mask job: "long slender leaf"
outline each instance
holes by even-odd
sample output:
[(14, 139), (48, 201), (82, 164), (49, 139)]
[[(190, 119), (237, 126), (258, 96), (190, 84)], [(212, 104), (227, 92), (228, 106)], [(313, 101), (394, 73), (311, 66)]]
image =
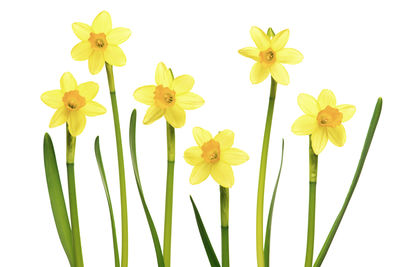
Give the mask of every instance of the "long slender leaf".
[(270, 205), (267, 223), (266, 230), (265, 242), (264, 251), (264, 263), (266, 267), (269, 267), (270, 253), (270, 244), (271, 230), (273, 213), (275, 200), (281, 173), (283, 163), (284, 151), (284, 139), (282, 139), (281, 159), (280, 166), (278, 174), (273, 193), (271, 200)]
[(116, 231), (115, 223), (112, 205), (111, 198), (109, 192), (108, 186), (105, 173), (101, 154), (99, 140), (99, 136), (97, 136), (95, 140), (95, 154), (102, 182), (107, 200), (109, 209), (111, 224), (112, 230), (113, 244), (114, 250), (115, 266), (118, 267), (120, 266), (120, 264), (118, 246)]
[(44, 137), (44, 144), (43, 148), (44, 154), (44, 162), (47, 184), (53, 215), (59, 237), (70, 264), (70, 266), (74, 266), (74, 258), (72, 240), (72, 233), (67, 211), (63, 192), (58, 169), (56, 158), (53, 145), (51, 138), (47, 132)]
[(208, 257), (210, 264), (211, 267), (220, 267), (220, 264), (214, 250), (209, 238), (201, 217), (199, 212), (192, 197), (190, 195), (190, 198), (193, 208), (196, 220), (201, 238)]
[(161, 247), (158, 235), (153, 221), (145, 200), (140, 179), (137, 161), (136, 146), (136, 109), (134, 109), (131, 115), (129, 132), (130, 146), (131, 156), (134, 173), (137, 186), (142, 204), (148, 223), (151, 233), (153, 241), (157, 259), (158, 265), (159, 267), (163, 267), (165, 266)]
[(372, 118), (370, 124), (361, 155), (353, 180), (345, 200), (341, 209), (334, 223), (318, 256), (313, 266), (316, 267), (320, 267), (328, 251), (331, 244), (340, 224), (349, 203), (358, 181), (367, 155), (375, 132), (380, 117), (382, 106), (382, 98), (378, 98)]

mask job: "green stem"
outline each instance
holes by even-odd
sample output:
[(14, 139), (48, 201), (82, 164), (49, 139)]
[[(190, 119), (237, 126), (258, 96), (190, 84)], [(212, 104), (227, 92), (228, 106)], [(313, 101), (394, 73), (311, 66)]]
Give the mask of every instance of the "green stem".
[(315, 154), (312, 148), (311, 139), (311, 135), (309, 138), (309, 202), (308, 223), (307, 246), (306, 250), (306, 254), (305, 267), (311, 267), (313, 262), (314, 239), (315, 225), (315, 216), (316, 194), (317, 171), (318, 167), (318, 155)]
[(115, 88), (113, 70), (112, 65), (106, 64), (106, 68), (111, 100), (113, 114), (116, 142), (118, 159), (119, 177), (120, 187), (121, 209), (121, 219), (122, 235), (121, 258), (121, 267), (128, 267), (128, 224), (127, 205), (126, 188), (125, 175), (123, 154), (120, 125), (119, 119), (117, 102), (115, 92)]
[(220, 186), (220, 202), (221, 224), (221, 234), (222, 254), (222, 267), (229, 267), (229, 188), (227, 188)]
[(175, 161), (175, 129), (167, 121), (167, 157), (168, 161), (167, 172), (166, 193), (165, 206), (164, 236), (163, 253), (165, 266), (170, 267), (171, 247), (172, 218), (173, 196), (174, 169)]
[(71, 136), (68, 130), (68, 126), (67, 124), (66, 137), (67, 135), (66, 149), (67, 157), (66, 155), (67, 161), (66, 163), (67, 167), (68, 186), (69, 196), (69, 200), (71, 221), (72, 235), (73, 248), (75, 257), (75, 262), (74, 267), (84, 267), (80, 237), (79, 222), (76, 193), (75, 183), (74, 166), (75, 147), (76, 143), (76, 137)]
[(256, 243), (257, 259), (258, 267), (264, 267), (264, 262), (263, 239), (263, 222), (264, 200), (265, 181), (266, 173), (268, 152), (270, 135), (273, 115), (276, 94), (277, 84), (275, 80), (271, 76), (271, 84), (269, 100), (268, 109), (265, 128), (264, 135), (262, 151), (260, 167), (257, 200), (256, 228)]

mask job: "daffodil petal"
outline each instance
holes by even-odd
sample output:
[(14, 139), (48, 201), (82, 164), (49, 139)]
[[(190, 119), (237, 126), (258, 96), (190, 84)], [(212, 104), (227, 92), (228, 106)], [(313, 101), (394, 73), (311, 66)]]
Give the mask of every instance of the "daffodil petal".
[(45, 92), (41, 96), (41, 100), (49, 107), (57, 109), (63, 106), (63, 103), (62, 99), (63, 97), (63, 93), (60, 91), (62, 90), (53, 90)]
[(94, 33), (98, 34), (99, 33), (105, 33), (106, 35), (111, 31), (112, 27), (112, 23), (110, 14), (106, 11), (103, 11), (97, 15), (92, 24), (92, 28), (94, 32)]
[(291, 130), (294, 134), (299, 135), (309, 135), (313, 133), (316, 129), (318, 126), (318, 124), (316, 118), (312, 116), (308, 115), (304, 115), (300, 117), (293, 123)]
[(204, 99), (198, 95), (191, 92), (189, 92), (184, 94), (183, 94), (176, 97), (176, 103), (181, 107), (186, 110), (191, 110), (196, 109), (200, 107), (204, 104)]
[(184, 158), (187, 163), (191, 165), (195, 166), (199, 165), (204, 161), (201, 155), (203, 153), (201, 148), (197, 146), (195, 146), (188, 148), (184, 153)]
[(97, 94), (99, 89), (99, 85), (97, 83), (93, 82), (88, 82), (78, 85), (77, 90), (79, 91), (79, 95), (80, 95), (85, 98), (86, 101), (90, 101), (94, 99), (94, 98)]
[(234, 177), (232, 167), (228, 164), (222, 161), (220, 161), (213, 165), (212, 166), (211, 171), (211, 175), (216, 182), (220, 185), (224, 187), (229, 188), (234, 184)]
[(53, 128), (63, 124), (67, 121), (67, 117), (68, 113), (66, 108), (63, 106), (59, 108), (58, 108), (52, 117), (49, 126), (51, 128)]
[(224, 131), (220, 131), (214, 138), (215, 141), (219, 142), (221, 151), (232, 147), (234, 140), (234, 135), (233, 131), (229, 130), (222, 130)]
[(221, 160), (225, 162), (230, 165), (239, 165), (249, 160), (249, 155), (245, 152), (239, 149), (235, 148), (229, 148), (221, 153)]
[(325, 147), (328, 141), (328, 136), (327, 131), (325, 127), (317, 127), (317, 129), (312, 133), (311, 138), (312, 147), (315, 154), (317, 155), (321, 153)]
[(296, 64), (300, 63), (303, 59), (304, 57), (298, 50), (291, 48), (284, 48), (280, 50), (276, 53), (276, 55), (277, 61), (284, 64)]
[(121, 44), (126, 41), (130, 37), (131, 33), (131, 30), (127, 28), (119, 27), (111, 30), (111, 31), (106, 37), (108, 43), (110, 44), (117, 45)]
[(76, 90), (77, 86), (77, 83), (75, 79), (71, 73), (69, 72), (65, 72), (62, 76), (60, 80), (60, 85), (62, 93), (74, 90)]
[(247, 48), (243, 48), (238, 51), (241, 55), (252, 59), (256, 61), (259, 61), (259, 56), (260, 50), (258, 48), (250, 47), (245, 47)]
[(263, 50), (267, 50), (271, 46), (269, 37), (266, 35), (264, 31), (263, 31), (259, 28), (255, 26), (253, 26), (250, 30), (250, 34), (258, 49)]
[(116, 45), (111, 45), (109, 44), (104, 52), (104, 57), (105, 61), (111, 65), (118, 66), (124, 66), (126, 63), (126, 57), (122, 49)]
[(155, 75), (155, 80), (157, 85), (163, 85), (164, 87), (171, 88), (172, 83), (173, 79), (172, 75), (169, 69), (167, 69), (167, 68), (163, 62), (160, 62), (157, 66), (156, 72)]
[(85, 106), (80, 109), (80, 110), (84, 112), (86, 116), (97, 116), (106, 113), (106, 108), (102, 105), (94, 101), (88, 101)]
[(253, 66), (250, 73), (250, 79), (253, 84), (257, 84), (262, 82), (263, 81), (268, 77), (269, 73), (268, 67), (265, 65), (259, 62), (258, 62), (253, 65)]
[(356, 111), (356, 107), (352, 105), (344, 104), (336, 106), (336, 107), (343, 115), (342, 122), (345, 122), (351, 119)]
[(192, 76), (188, 75), (181, 75), (173, 80), (172, 82), (171, 89), (175, 91), (177, 96), (178, 95), (183, 94), (188, 92), (192, 89), (194, 84), (194, 80)]
[(272, 50), (277, 51), (278, 51), (283, 48), (284, 48), (288, 41), (289, 37), (289, 30), (287, 29), (280, 32), (273, 37), (271, 41), (271, 46)]
[(308, 115), (317, 116), (320, 110), (319, 105), (316, 99), (312, 96), (307, 94), (301, 93), (300, 95), (299, 93), (297, 100), (298, 104), (302, 111)]
[(182, 108), (178, 105), (176, 104), (172, 106), (167, 108), (165, 113), (165, 117), (168, 123), (174, 127), (175, 128), (180, 128), (183, 126), (184, 126), (186, 119), (186, 114), (183, 108)]
[(164, 110), (155, 105), (151, 105), (148, 109), (144, 117), (143, 123), (147, 125), (152, 123), (160, 118), (164, 115)]
[(318, 100), (321, 110), (327, 108), (325, 107), (329, 105), (333, 108), (335, 108), (336, 104), (336, 98), (332, 91), (327, 89), (323, 89), (318, 97)]
[(154, 102), (154, 93), (156, 86), (154, 85), (146, 85), (148, 86), (143, 86), (135, 90), (134, 94), (133, 95), (134, 97), (137, 101), (147, 105), (152, 105)]
[(102, 69), (105, 63), (103, 51), (94, 50), (92, 54), (90, 56), (88, 62), (89, 70), (91, 74), (98, 74)]
[(194, 167), (191, 174), (190, 179), (190, 183), (193, 185), (198, 184), (202, 182), (210, 175), (211, 169), (211, 165), (207, 163), (203, 163), (203, 164)]
[(67, 120), (68, 124), (68, 128), (71, 135), (73, 136), (77, 136), (81, 134), (85, 127), (86, 123), (86, 118), (84, 112), (83, 112), (80, 110), (76, 111), (74, 111), (69, 113)]
[(194, 127), (192, 132), (195, 140), (198, 145), (198, 146), (202, 146), (205, 143), (212, 139), (212, 136), (210, 132), (200, 127)]
[(93, 51), (93, 50), (89, 41), (85, 40), (87, 41), (82, 41), (73, 47), (71, 51), (71, 55), (74, 60), (80, 61), (87, 60), (90, 56)]
[(284, 85), (288, 85), (290, 81), (288, 72), (286, 70), (283, 66), (283, 65), (277, 62), (270, 66), (271, 77), (272, 76), (277, 82), (278, 83)]
[(78, 38), (83, 41), (87, 41), (90, 37), (91, 28), (88, 24), (77, 22), (78, 23), (73, 23), (72, 26), (73, 31)]
[(328, 137), (329, 140), (335, 145), (340, 147), (344, 145), (346, 141), (346, 134), (345, 129), (343, 125), (340, 125), (336, 127), (327, 127)]

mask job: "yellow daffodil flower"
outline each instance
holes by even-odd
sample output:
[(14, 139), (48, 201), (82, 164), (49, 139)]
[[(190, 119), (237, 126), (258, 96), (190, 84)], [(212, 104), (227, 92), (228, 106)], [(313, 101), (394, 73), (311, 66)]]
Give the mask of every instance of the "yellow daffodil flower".
[(194, 166), (190, 178), (190, 183), (194, 185), (203, 182), (210, 174), (217, 183), (223, 187), (230, 188), (234, 183), (234, 177), (231, 165), (238, 165), (246, 162), (249, 158), (247, 153), (239, 149), (232, 147), (234, 140), (234, 133), (229, 130), (220, 131), (213, 139), (210, 132), (199, 127), (195, 127), (193, 130), (193, 136), (198, 146), (191, 147), (184, 152), (184, 158), (187, 163)]
[(174, 79), (171, 72), (167, 68), (164, 63), (160, 62), (157, 67), (155, 77), (156, 85), (150, 85), (141, 87), (135, 90), (134, 97), (137, 101), (150, 106), (145, 115), (143, 122), (145, 124), (150, 124), (164, 116), (168, 123), (175, 128), (181, 128), (185, 123), (186, 117), (185, 110), (192, 110), (198, 108), (204, 104), (203, 98), (196, 94), (190, 92), (194, 84), (194, 79), (189, 75), (183, 75)]
[(256, 61), (256, 62), (252, 68), (250, 75), (250, 79), (253, 84), (257, 84), (260, 83), (266, 79), (270, 73), (275, 80), (280, 84), (285, 85), (289, 85), (289, 77), (288, 73), (282, 64), (299, 64), (303, 59), (303, 55), (298, 50), (291, 48), (284, 48), (289, 38), (289, 30), (287, 29), (280, 32), (271, 38), (258, 27), (253, 26), (250, 31), (250, 35), (258, 48), (251, 47), (247, 47), (239, 50), (239, 53)]
[(61, 89), (48, 91), (41, 95), (41, 100), (47, 105), (52, 108), (57, 109), (55, 113), (51, 119), (49, 127), (52, 128), (63, 124), (67, 121), (69, 131), (72, 136), (77, 136), (82, 133), (86, 123), (86, 116), (95, 116), (103, 114), (106, 112), (106, 108), (93, 100), (99, 89), (98, 83), (92, 82), (88, 82), (78, 85), (71, 73), (67, 72), (61, 77), (60, 84)]
[(93, 74), (99, 73), (102, 69), (106, 62), (111, 65), (120, 66), (124, 66), (126, 63), (126, 57), (122, 49), (118, 46), (124, 42), (130, 37), (131, 33), (129, 29), (120, 27), (112, 29), (111, 15), (105, 11), (103, 11), (96, 16), (91, 26), (84, 23), (77, 22), (72, 24), (72, 28), (75, 34), (81, 41), (72, 49), (71, 54), (73, 59), (79, 61), (88, 60), (89, 71)]
[(311, 142), (313, 150), (316, 155), (320, 154), (325, 147), (329, 139), (333, 144), (340, 147), (344, 145), (346, 140), (346, 133), (342, 123), (351, 119), (356, 110), (355, 106), (346, 104), (336, 105), (336, 98), (332, 91), (325, 89), (321, 91), (317, 101), (312, 95), (304, 94), (300, 94), (297, 100), (300, 107), (305, 114), (297, 119), (292, 126), (292, 132), (298, 135), (311, 135)]

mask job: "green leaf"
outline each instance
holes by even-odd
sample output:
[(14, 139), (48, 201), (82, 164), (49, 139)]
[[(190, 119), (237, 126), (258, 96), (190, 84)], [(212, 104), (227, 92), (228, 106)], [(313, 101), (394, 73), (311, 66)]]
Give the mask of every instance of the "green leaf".
[(153, 221), (145, 200), (140, 179), (137, 161), (136, 146), (136, 109), (134, 109), (131, 115), (129, 132), (130, 146), (131, 156), (133, 168), (135, 176), (136, 183), (139, 193), (142, 204), (148, 223), (151, 233), (153, 241), (157, 259), (158, 265), (159, 267), (163, 267), (165, 266), (161, 247), (158, 235)]
[(113, 244), (114, 250), (115, 266), (118, 267), (120, 266), (118, 247), (118, 246), (115, 223), (112, 205), (111, 198), (110, 196), (107, 182), (101, 155), (99, 140), (99, 136), (97, 136), (95, 140), (95, 154), (99, 170), (103, 185), (108, 204), (110, 216), (112, 230)]
[(212, 245), (209, 239), (207, 232), (203, 223), (199, 212), (191, 196), (190, 197), (190, 198), (193, 208), (200, 235), (209, 260), (210, 264), (211, 267), (220, 267), (220, 264), (218, 260)]
[(53, 144), (51, 138), (47, 132), (44, 137), (44, 144), (43, 148), (44, 154), (44, 162), (47, 184), (53, 215), (59, 237), (62, 245), (70, 263), (70, 266), (74, 266), (74, 258), (72, 240), (72, 233), (70, 224), (65, 203), (65, 201), (61, 183), (55, 154)]
[(382, 98), (378, 98), (372, 118), (370, 124), (361, 155), (353, 180), (345, 200), (341, 209), (334, 223), (318, 256), (313, 266), (316, 267), (320, 267), (328, 251), (331, 244), (340, 224), (349, 203), (358, 181), (367, 155), (375, 132), (380, 117), (382, 106)]
[(273, 213), (274, 205), (278, 186), (280, 178), (282, 168), (284, 153), (284, 139), (282, 139), (281, 159), (280, 166), (278, 174), (273, 193), (270, 205), (267, 223), (266, 230), (265, 240), (264, 253), (264, 263), (266, 267), (269, 267), (270, 251), (270, 245), (271, 229)]

